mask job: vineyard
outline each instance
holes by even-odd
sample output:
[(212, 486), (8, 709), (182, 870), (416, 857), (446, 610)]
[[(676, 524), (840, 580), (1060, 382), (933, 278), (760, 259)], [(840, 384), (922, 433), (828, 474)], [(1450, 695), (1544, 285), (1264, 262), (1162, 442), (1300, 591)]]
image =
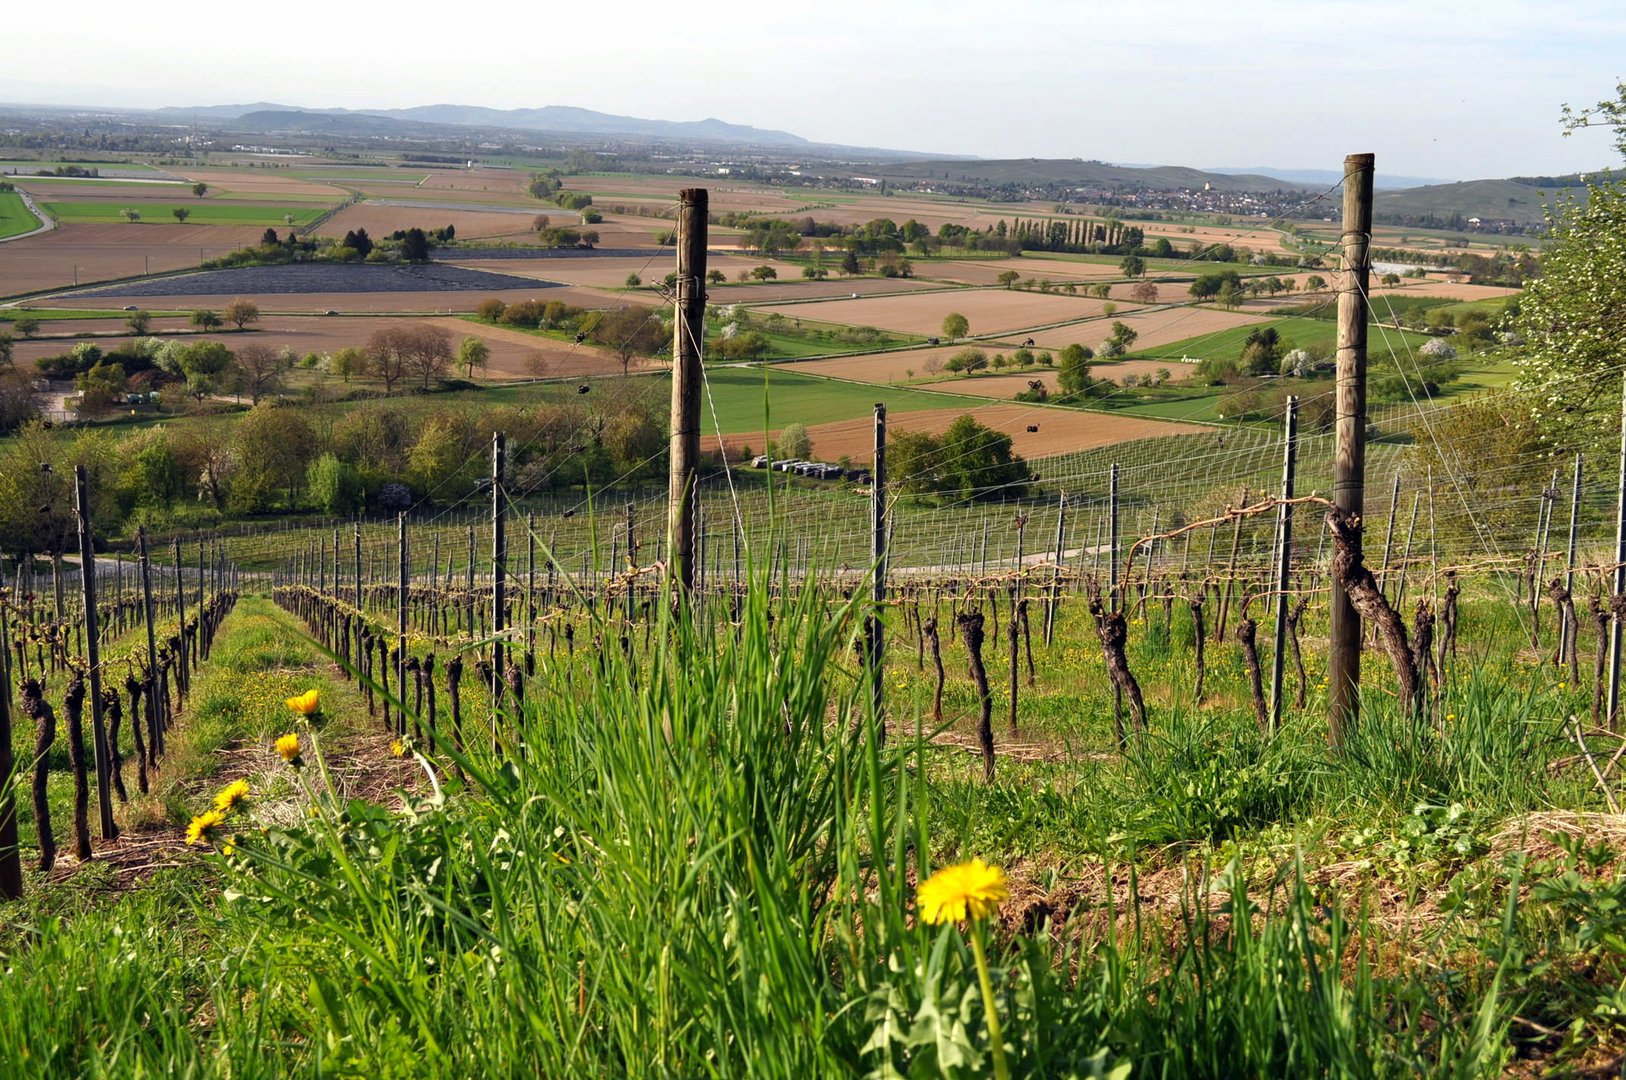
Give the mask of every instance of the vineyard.
[[(693, 591), (675, 608), (665, 499), (512, 498), (497, 439), (488, 498), (382, 521), (339, 521), (152, 540), (148, 551), (22, 564), (7, 585), (6, 695), (26, 911), (0, 943), (11, 976), (0, 990), (0, 1054), (22, 1076), (160, 1070), (183, 1074), (858, 1073), (1028, 1075), (1500, 1074), (1528, 1064), (1615, 1067), (1620, 770), (1615, 529), (1620, 482), (1607, 431), (1496, 457), (1469, 437), (1428, 445), (1417, 432), (1474, 429), (1472, 403), (1375, 417), (1364, 535), (1328, 503), (1332, 437), (1258, 427), (1162, 439), (1049, 461), (1020, 500), (912, 499), (774, 475), (712, 477), (698, 493)], [(1367, 618), (1358, 715), (1329, 743), (1329, 600), (1343, 589)], [(935, 870), (976, 858), (1000, 868), (986, 915), (937, 927), (915, 895)]]

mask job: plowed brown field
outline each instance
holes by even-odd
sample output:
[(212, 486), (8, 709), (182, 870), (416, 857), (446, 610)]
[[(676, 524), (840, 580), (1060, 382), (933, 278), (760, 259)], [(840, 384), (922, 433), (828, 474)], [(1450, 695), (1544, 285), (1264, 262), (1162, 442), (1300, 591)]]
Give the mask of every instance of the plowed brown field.
[[(888, 419), (891, 429), (942, 433), (960, 416), (969, 412), (982, 423), (1012, 435), (1014, 451), (1030, 460), (1129, 440), (1161, 436), (1203, 433), (1206, 429), (1192, 425), (1064, 409), (1014, 404), (972, 404), (967, 407), (897, 413)], [(873, 419), (866, 418), (809, 426), (814, 456), (824, 461), (846, 456), (855, 461), (869, 461), (873, 455)], [(715, 448), (719, 440), (714, 436), (701, 439), (708, 448)], [(1029, 433), (1028, 426), (1036, 426), (1040, 430)]]
[[(940, 334), (943, 317), (954, 311), (968, 318), (971, 334), (999, 333), (1069, 319), (1086, 318), (1100, 313), (1102, 302), (1059, 295), (992, 289), (951, 293), (911, 294), (854, 300), (835, 300), (791, 307), (765, 308), (792, 317), (852, 325), (864, 325), (931, 336)], [(861, 291), (861, 284), (855, 284), (854, 291)]]

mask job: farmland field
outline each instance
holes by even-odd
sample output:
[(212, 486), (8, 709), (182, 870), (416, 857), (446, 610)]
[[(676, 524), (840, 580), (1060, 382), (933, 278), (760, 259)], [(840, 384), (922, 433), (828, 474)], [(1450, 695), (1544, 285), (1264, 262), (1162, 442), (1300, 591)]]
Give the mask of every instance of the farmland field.
[(21, 196), (14, 192), (0, 192), (0, 239), (27, 233), (39, 227), (41, 223), (23, 202)]
[[(1082, 298), (1004, 290), (980, 290), (972, 291), (833, 300), (797, 305), (769, 306), (761, 310), (825, 322), (876, 326), (884, 329), (929, 336), (941, 335), (943, 318), (954, 311), (967, 317), (972, 335), (989, 335), (1051, 323), (1089, 318), (1100, 314), (1100, 302)], [(862, 285), (855, 285), (853, 291), (862, 293)]]
[[(306, 204), (288, 206), (236, 205), (178, 197), (174, 205), (188, 210), (187, 225), (284, 226), (286, 217), (293, 216), (295, 226), (308, 225), (323, 212)], [(41, 202), (42, 208), (62, 222), (95, 223), (124, 221), (122, 214), (130, 205), (123, 203), (57, 200)], [(139, 222), (129, 222), (130, 227), (178, 224), (167, 208), (160, 213), (155, 207), (144, 212)]]

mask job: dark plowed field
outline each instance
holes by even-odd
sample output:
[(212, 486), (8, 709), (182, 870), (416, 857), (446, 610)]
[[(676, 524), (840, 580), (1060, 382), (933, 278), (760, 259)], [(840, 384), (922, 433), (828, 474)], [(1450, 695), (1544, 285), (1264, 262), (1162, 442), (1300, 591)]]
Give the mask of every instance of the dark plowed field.
[(256, 295), (491, 291), (555, 287), (556, 283), (452, 266), (432, 265), (400, 266), (307, 264), (279, 266), (233, 268), (112, 286), (75, 295), (91, 297)]

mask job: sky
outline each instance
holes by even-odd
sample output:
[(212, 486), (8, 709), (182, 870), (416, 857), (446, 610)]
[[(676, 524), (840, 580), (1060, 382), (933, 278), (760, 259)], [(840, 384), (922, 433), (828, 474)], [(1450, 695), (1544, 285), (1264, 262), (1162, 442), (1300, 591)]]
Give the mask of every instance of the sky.
[(1588, 170), (1619, 164), (1605, 130), (1560, 137), (1559, 108), (1611, 98), (1626, 69), (1626, 4), (1618, 0), (1232, 0), (823, 0), (799, 3), (723, 0), (685, 6), (628, 0), (605, 7), (493, 1), (463, 6), (282, 1), (274, 5), (201, 5), (164, 0), (79, 0), (72, 19), (34, 22), (30, 48), (2, 50), (0, 101), (138, 107), (268, 101), (302, 107), (380, 108), (449, 103), (508, 108), (557, 104), (663, 120), (716, 119), (791, 132), (816, 141), (987, 157), (1072, 157), (1138, 164), (1337, 169), (1348, 152), (1375, 152), (1380, 173), (1452, 179)]

